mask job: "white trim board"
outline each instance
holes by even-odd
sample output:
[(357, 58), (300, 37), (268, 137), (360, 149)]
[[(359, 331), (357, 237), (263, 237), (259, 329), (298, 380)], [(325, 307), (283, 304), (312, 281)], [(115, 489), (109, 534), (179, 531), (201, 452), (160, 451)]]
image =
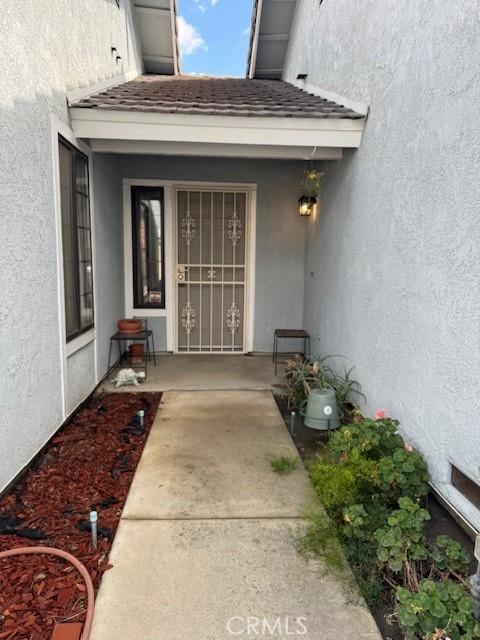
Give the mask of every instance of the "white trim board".
[[(95, 217), (93, 193), (93, 179), (92, 150), (82, 141), (76, 138), (73, 131), (52, 113), (50, 118), (51, 128), (51, 142), (53, 181), (53, 192), (56, 235), (57, 287), (58, 323), (60, 354), (60, 368), (62, 417), (64, 421), (69, 413), (67, 402), (67, 361), (69, 357), (92, 342), (94, 347), (94, 373), (95, 385), (98, 381), (97, 344), (95, 327), (97, 323), (97, 283), (95, 245)], [(58, 138), (59, 134), (88, 157), (90, 215), (91, 219), (92, 262), (94, 290), (93, 295), (94, 317), (94, 328), (67, 343), (66, 337), (63, 262), (62, 219), (61, 206), (59, 160)]]
[[(124, 300), (125, 312), (125, 317), (139, 316), (149, 318), (166, 318), (167, 351), (173, 351), (172, 320), (173, 306), (170, 302), (172, 298), (172, 214), (171, 182), (159, 180), (123, 179), (123, 226), (124, 232), (123, 236), (124, 246), (124, 286), (125, 296)], [(165, 257), (165, 309), (138, 309), (133, 306), (133, 266), (131, 186), (160, 187), (164, 189), (164, 224), (165, 240), (164, 245)]]
[(360, 144), (365, 119), (329, 118), (293, 118), (246, 116), (223, 116), (153, 113), (72, 107), (70, 111), (73, 129), (77, 137), (91, 139), (116, 140), (135, 140), (218, 144), (219, 140), (224, 144), (295, 147), (340, 147), (357, 148)]
[[(247, 292), (245, 318), (245, 336), (244, 343), (246, 352), (253, 351), (253, 340), (255, 305), (255, 253), (256, 231), (256, 197), (257, 185), (252, 183), (225, 183), (198, 181), (139, 179), (124, 178), (123, 183), (124, 262), (125, 302), (125, 317), (142, 316), (149, 318), (166, 318), (167, 351), (176, 353), (176, 292), (174, 280), (174, 269), (176, 257), (175, 210), (174, 193), (177, 188), (191, 188), (217, 189), (224, 191), (242, 190), (248, 193), (248, 203), (249, 237), (247, 251)], [(165, 309), (134, 309), (133, 304), (133, 270), (131, 208), (131, 186), (160, 187), (164, 188), (165, 270)]]
[(256, 65), (260, 31), (260, 21), (262, 10), (263, 0), (257, 0), (257, 1), (252, 18), (251, 30), (253, 26), (253, 35), (251, 38), (249, 56), (247, 67), (247, 75), (249, 79), (254, 78)]
[(217, 143), (213, 144), (203, 143), (121, 140), (108, 140), (96, 139), (91, 141), (92, 151), (100, 153), (142, 154), (179, 156), (223, 157), (232, 158), (249, 158), (314, 160), (326, 160), (330, 161), (341, 160), (343, 153), (343, 149), (338, 147), (286, 146), (280, 145), (272, 146), (246, 145)]

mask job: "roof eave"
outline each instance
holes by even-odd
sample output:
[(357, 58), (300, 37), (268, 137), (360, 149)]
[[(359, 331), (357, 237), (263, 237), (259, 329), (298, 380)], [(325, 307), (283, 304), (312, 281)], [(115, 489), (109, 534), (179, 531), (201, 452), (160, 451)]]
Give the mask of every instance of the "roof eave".
[[(179, 56), (177, 22), (177, 0), (168, 0), (165, 7), (161, 1), (158, 6), (154, 3), (146, 5), (140, 0), (135, 0), (132, 4), (135, 28), (142, 52), (143, 67), (150, 73), (160, 73), (164, 75), (178, 75), (180, 71), (179, 66)], [(171, 35), (171, 41), (166, 50), (162, 43), (165, 41), (156, 37), (152, 38), (152, 23), (156, 25), (160, 32), (168, 30)]]
[(111, 140), (149, 141), (209, 145), (217, 144), (279, 147), (338, 148), (359, 148), (365, 121), (361, 119), (337, 118), (322, 118), (209, 115), (195, 115), (178, 113), (172, 114), (106, 109), (76, 108), (70, 108), (72, 127), (77, 138)]
[(253, 5), (251, 23), (251, 33), (248, 56), (247, 67), (247, 76), (250, 80), (254, 77), (255, 73), (256, 59), (257, 55), (261, 12), (263, 0), (255, 0)]
[(247, 66), (247, 77), (280, 80), (282, 77), (289, 44), (291, 31), (297, 4), (297, 0), (255, 0), (252, 12), (250, 41)]

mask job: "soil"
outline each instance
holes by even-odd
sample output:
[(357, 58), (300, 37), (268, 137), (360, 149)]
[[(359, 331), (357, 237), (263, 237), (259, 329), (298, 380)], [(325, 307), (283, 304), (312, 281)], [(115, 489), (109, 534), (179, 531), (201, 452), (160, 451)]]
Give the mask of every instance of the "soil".
[[(105, 395), (93, 400), (74, 415), (51, 440), (20, 481), (0, 499), (0, 550), (39, 545), (64, 549), (78, 558), (87, 567), (97, 590), (104, 572), (109, 569), (108, 556), (128, 491), (161, 399), (160, 393), (124, 393)], [(44, 640), (50, 638), (56, 622), (72, 621), (83, 622), (86, 609), (85, 585), (74, 567), (60, 559), (49, 556), (23, 556), (0, 560), (0, 640)], [(90, 510), (98, 511), (98, 547), (92, 547), (89, 520)], [(143, 429), (136, 412), (143, 409), (145, 413)]]
[[(426, 527), (426, 536), (428, 541), (434, 541), (437, 536), (443, 534), (449, 536), (461, 544), (464, 549), (471, 555), (472, 560), (470, 568), (472, 575), (476, 570), (476, 562), (473, 556), (473, 544), (472, 540), (431, 492), (427, 498), (425, 507), (430, 511), (431, 518)], [(274, 394), (277, 405), (284, 419), (285, 423), (304, 462), (316, 454), (318, 447), (328, 441), (328, 432), (314, 430), (305, 426), (300, 416), (296, 416), (293, 435), (291, 429), (291, 412), (285, 397), (279, 394)], [(390, 603), (372, 612), (384, 640), (403, 640), (404, 636), (396, 623), (391, 618), (393, 608)]]
[(292, 410), (288, 405), (287, 399), (282, 395), (275, 393), (274, 397), (281, 414), (299, 452), (301, 458), (305, 461), (316, 454), (320, 445), (325, 444), (328, 440), (328, 432), (316, 430), (305, 426), (301, 415), (295, 415), (293, 421), (293, 434), (292, 431)]

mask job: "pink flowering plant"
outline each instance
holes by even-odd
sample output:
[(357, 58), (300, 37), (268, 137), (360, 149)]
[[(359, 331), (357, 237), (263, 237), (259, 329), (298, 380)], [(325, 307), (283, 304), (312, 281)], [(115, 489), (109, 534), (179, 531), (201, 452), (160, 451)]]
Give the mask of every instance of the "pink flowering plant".
[[(391, 607), (405, 638), (419, 640), (480, 640), (480, 626), (475, 622), (466, 580), (470, 555), (448, 536), (438, 536), (435, 542), (427, 539), (425, 525), (430, 517), (425, 500), (429, 490), (429, 475), (426, 462), (410, 441), (404, 441), (399, 432), (399, 422), (389, 416), (386, 409), (379, 409), (371, 419), (354, 414), (352, 423), (342, 427), (332, 434), (328, 442), (310, 462), (308, 467), (311, 479), (326, 512), (320, 520), (329, 523), (354, 574), (363, 596), (371, 607)], [(325, 530), (312, 520), (307, 539), (318, 541), (317, 550), (326, 549)], [(328, 554), (323, 556), (328, 563)]]
[(398, 432), (398, 421), (388, 418), (374, 420), (366, 418), (344, 427), (333, 434), (329, 444), (330, 455), (337, 459), (346, 459), (354, 451), (358, 451), (367, 458), (377, 460), (385, 456), (389, 456), (398, 449), (403, 447), (403, 441)]
[(394, 505), (401, 496), (406, 496), (415, 499), (419, 499), (428, 494), (429, 488), (429, 475), (426, 463), (422, 456), (410, 446), (409, 450), (406, 447), (397, 449), (391, 456), (386, 456), (380, 459), (378, 466), (378, 487), (382, 493), (386, 502)]

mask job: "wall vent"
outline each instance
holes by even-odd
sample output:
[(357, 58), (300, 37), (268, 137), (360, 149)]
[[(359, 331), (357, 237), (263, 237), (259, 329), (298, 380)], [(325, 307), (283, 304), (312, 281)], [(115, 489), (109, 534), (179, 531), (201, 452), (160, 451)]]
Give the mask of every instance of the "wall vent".
[(468, 500), (478, 509), (480, 510), (480, 487), (460, 470), (452, 464), (451, 469), (451, 484)]

